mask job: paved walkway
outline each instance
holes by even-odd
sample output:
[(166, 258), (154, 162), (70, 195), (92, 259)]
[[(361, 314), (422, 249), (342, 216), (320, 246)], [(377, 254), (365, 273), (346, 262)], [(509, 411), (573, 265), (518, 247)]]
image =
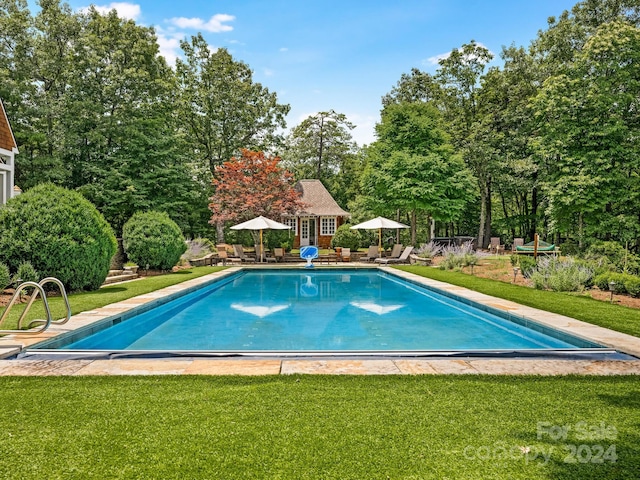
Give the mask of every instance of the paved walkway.
[[(179, 358), (75, 360), (71, 359), (51, 360), (30, 359), (0, 360), (0, 376), (15, 375), (193, 375), (249, 375), (316, 374), (390, 375), (403, 374), (464, 374), (603, 375), (640, 374), (640, 359), (626, 360), (518, 359), (477, 358), (453, 359), (382, 358), (366, 359), (309, 358), (305, 359), (270, 358), (266, 359), (246, 358), (186, 358)], [(640, 357), (640, 338), (616, 332), (570, 318), (531, 308), (455, 286), (396, 270), (391, 270), (397, 275), (411, 281), (443, 290), (473, 301), (532, 319), (538, 322), (635, 356)], [(97, 321), (146, 304), (152, 306), (168, 295), (180, 291), (197, 289), (203, 284), (238, 272), (238, 266), (223, 271), (73, 316), (66, 325), (56, 326), (37, 336), (7, 336), (0, 338), (0, 359), (14, 356), (27, 346), (69, 331), (88, 326)]]

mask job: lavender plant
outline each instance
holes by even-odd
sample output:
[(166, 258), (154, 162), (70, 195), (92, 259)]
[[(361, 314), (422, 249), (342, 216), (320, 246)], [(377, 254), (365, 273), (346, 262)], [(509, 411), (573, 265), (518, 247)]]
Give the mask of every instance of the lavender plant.
[(536, 289), (546, 289), (556, 291), (568, 291), (573, 292), (582, 291), (591, 281), (594, 275), (594, 270), (586, 265), (576, 262), (573, 258), (569, 257), (565, 259), (543, 258), (538, 260), (536, 269), (530, 274), (530, 280)]

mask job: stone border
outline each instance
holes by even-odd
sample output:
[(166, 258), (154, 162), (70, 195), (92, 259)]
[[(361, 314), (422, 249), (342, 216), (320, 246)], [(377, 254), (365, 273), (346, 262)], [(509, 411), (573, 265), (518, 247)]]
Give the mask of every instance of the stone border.
[[(373, 375), (422, 374), (445, 374), (558, 375), (574, 374), (591, 375), (618, 375), (629, 374), (640, 375), (640, 359), (621, 360), (521, 359), (471, 358), (463, 359), (416, 359), (412, 358), (348, 359), (310, 359), (202, 358), (179, 358), (84, 360), (65, 359), (57, 360), (35, 360), (25, 359), (0, 361), (0, 376), (19, 375), (31, 376), (36, 375), (189, 375), (193, 374), (216, 375), (336, 374)], [(447, 292), (492, 308), (497, 308), (530, 318), (536, 322), (635, 356), (640, 356), (640, 338), (613, 331), (563, 316), (525, 306), (470, 290), (387, 267), (378, 267), (408, 281)], [(111, 316), (125, 313), (141, 305), (152, 306), (173, 293), (189, 291), (241, 271), (244, 267), (231, 268), (73, 316), (66, 325), (52, 327), (41, 335), (30, 337), (7, 336), (0, 339), (0, 359), (14, 356), (24, 348), (57, 335), (85, 327)], [(300, 268), (300, 265), (288, 265), (284, 268)], [(361, 264), (352, 267), (360, 268), (373, 266)], [(273, 264), (264, 267), (274, 269)], [(340, 268), (350, 268), (341, 264)]]

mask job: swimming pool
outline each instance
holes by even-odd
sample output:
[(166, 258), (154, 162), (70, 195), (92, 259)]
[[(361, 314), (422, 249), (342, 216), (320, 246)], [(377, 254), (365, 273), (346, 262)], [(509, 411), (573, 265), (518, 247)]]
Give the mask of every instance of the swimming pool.
[(245, 270), (142, 313), (110, 319), (88, 330), (68, 334), (38, 345), (35, 350), (55, 348), (66, 351), (163, 351), (237, 353), (282, 352), (347, 352), (356, 353), (379, 352), (498, 351), (549, 351), (571, 349), (597, 349), (601, 346), (496, 309), (472, 304), (423, 286), (410, 283), (380, 269), (340, 270), (318, 270)]

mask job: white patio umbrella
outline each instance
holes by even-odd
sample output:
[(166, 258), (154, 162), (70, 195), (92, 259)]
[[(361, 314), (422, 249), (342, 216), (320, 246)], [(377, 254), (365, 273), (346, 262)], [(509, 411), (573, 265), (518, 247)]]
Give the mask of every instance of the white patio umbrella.
[(375, 218), (350, 227), (352, 229), (379, 229), (379, 249), (382, 250), (382, 234), (381, 236), (382, 229), (388, 228), (388, 229), (411, 228), (404, 224), (379, 216)]
[(260, 252), (261, 256), (260, 261), (262, 262), (264, 259), (263, 236), (263, 230), (268, 229), (275, 229), (279, 230), (290, 229), (291, 227), (289, 226), (262, 216), (259, 216), (245, 222), (229, 227), (234, 230), (259, 230), (260, 234)]

